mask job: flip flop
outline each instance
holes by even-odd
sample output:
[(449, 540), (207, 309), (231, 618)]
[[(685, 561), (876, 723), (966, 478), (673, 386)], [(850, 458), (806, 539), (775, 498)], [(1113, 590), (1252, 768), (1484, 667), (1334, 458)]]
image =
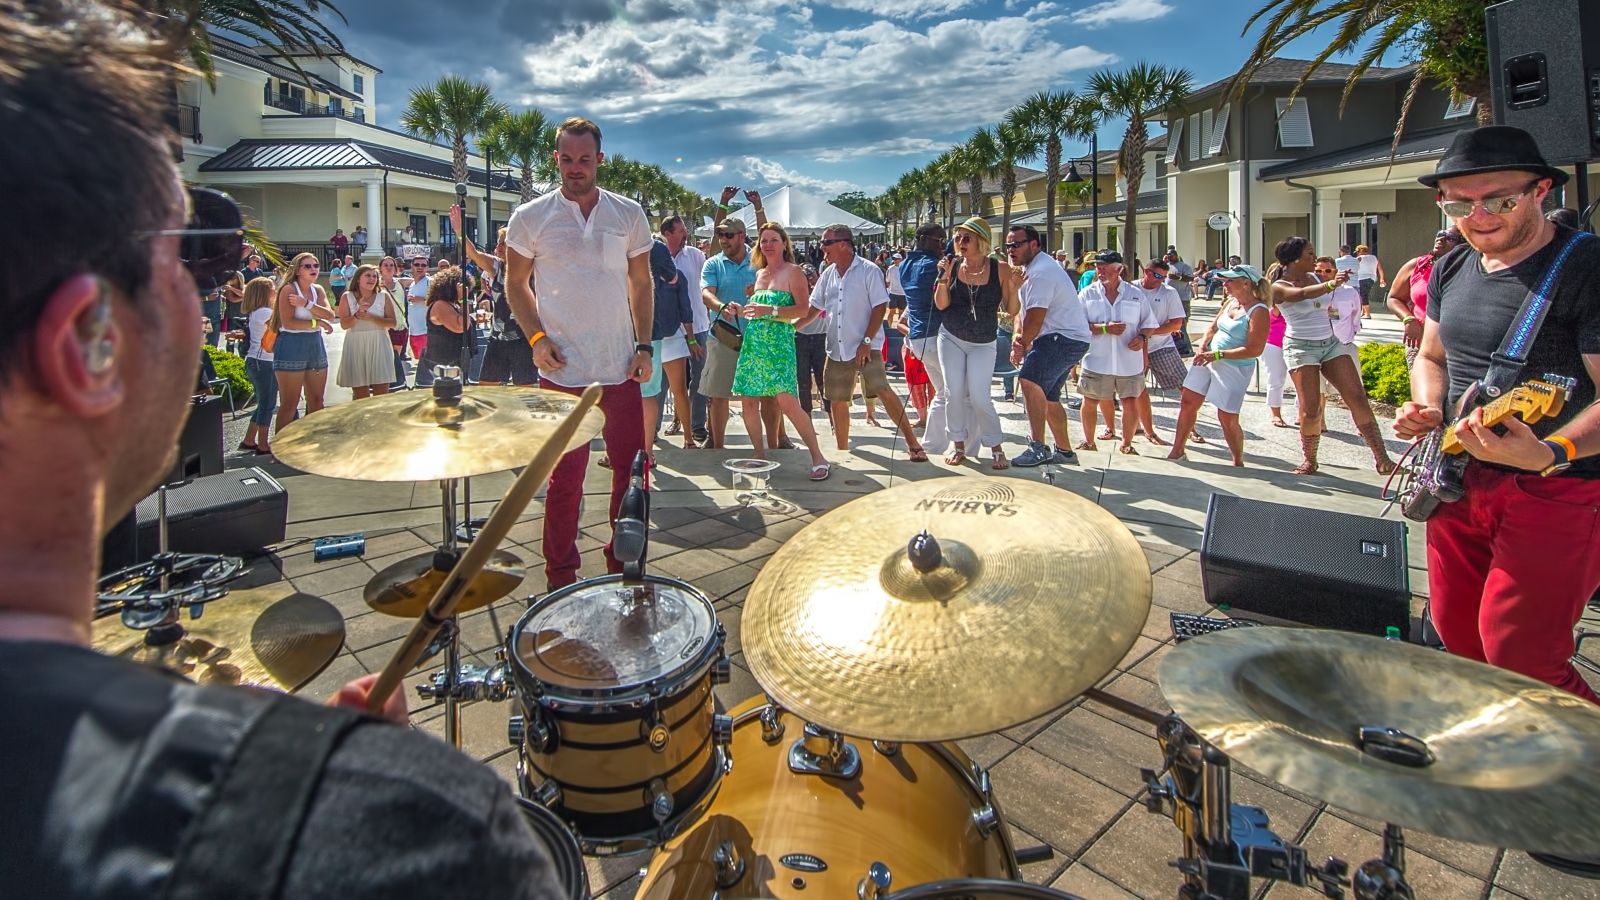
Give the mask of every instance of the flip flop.
[(1279, 417), (1278, 419), (1273, 419), (1271, 424), (1275, 427), (1282, 428), (1292, 428), (1297, 426), (1292, 425)]
[(913, 462), (929, 462), (929, 457), (925, 449), (921, 448), (916, 449), (908, 452), (908, 461)]
[(830, 464), (826, 462), (810, 466), (808, 478), (812, 481), (822, 481), (827, 479), (831, 473), (831, 468)]
[(952, 466), (959, 466), (964, 464), (967, 460), (967, 456), (963, 450), (954, 450), (945, 457), (945, 464)]

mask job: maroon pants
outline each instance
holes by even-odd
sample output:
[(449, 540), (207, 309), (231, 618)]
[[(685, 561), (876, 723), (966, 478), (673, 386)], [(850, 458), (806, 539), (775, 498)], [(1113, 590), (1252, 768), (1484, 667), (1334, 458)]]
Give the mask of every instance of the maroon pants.
[(1449, 652), (1519, 672), (1600, 704), (1600, 699), (1586, 684), (1570, 660), (1574, 650), (1574, 626), (1600, 582), (1600, 480), (1510, 473), (1474, 463), (1467, 468), (1467, 496), (1454, 504), (1443, 504), (1426, 525), (1431, 618)]
[[(546, 497), (543, 531), (543, 550), (546, 560), (545, 570), (548, 588), (552, 590), (576, 582), (581, 560), (576, 541), (584, 481), (590, 454), (587, 443), (564, 455), (552, 474)], [(599, 406), (605, 417), (603, 432), (612, 477), (609, 516), (614, 521), (629, 478), (631, 465), (637, 452), (645, 448), (640, 385), (632, 380), (605, 387)], [(612, 554), (612, 546), (608, 539), (604, 549), (608, 572), (621, 573), (621, 565)], [(583, 389), (556, 384), (541, 378), (541, 387), (578, 396)]]

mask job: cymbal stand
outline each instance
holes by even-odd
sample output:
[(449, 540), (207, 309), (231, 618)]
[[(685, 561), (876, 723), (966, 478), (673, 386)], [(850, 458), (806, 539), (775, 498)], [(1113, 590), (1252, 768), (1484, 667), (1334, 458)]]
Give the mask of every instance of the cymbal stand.
[[(461, 700), (459, 688), (461, 671), (459, 628), (456, 615), (451, 615), (446, 621), (443, 632), (449, 636), (444, 641), (445, 666), (442, 671), (434, 674), (431, 681), (417, 686), (421, 698), (442, 700), (444, 708), (444, 740), (452, 746), (460, 748), (460, 708)], [(435, 567), (447, 571), (453, 567), (459, 555), (457, 539), (456, 504), (459, 479), (443, 479), (439, 482), (441, 491), (442, 529), (441, 543), (435, 554)]]

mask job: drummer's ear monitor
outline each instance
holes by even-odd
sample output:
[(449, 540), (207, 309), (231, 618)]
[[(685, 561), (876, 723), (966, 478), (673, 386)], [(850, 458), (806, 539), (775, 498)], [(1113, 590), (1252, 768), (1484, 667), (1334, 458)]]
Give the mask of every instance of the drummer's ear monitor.
[(96, 277), (97, 299), (86, 320), (80, 323), (79, 336), (86, 368), (91, 375), (99, 376), (109, 371), (114, 361), (114, 341), (110, 334), (113, 322), (111, 291), (105, 279)]

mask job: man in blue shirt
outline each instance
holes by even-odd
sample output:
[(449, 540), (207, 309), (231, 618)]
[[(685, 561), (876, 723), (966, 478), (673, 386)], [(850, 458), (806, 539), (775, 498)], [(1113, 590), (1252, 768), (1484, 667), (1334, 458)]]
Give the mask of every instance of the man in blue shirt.
[(908, 326), (906, 345), (923, 364), (934, 391), (921, 444), (930, 455), (943, 455), (949, 442), (946, 424), (946, 387), (936, 348), (941, 315), (933, 301), (933, 296), (939, 258), (945, 247), (946, 233), (941, 225), (930, 223), (920, 227), (916, 233), (916, 246), (899, 266), (899, 275), (906, 299), (905, 320)]

